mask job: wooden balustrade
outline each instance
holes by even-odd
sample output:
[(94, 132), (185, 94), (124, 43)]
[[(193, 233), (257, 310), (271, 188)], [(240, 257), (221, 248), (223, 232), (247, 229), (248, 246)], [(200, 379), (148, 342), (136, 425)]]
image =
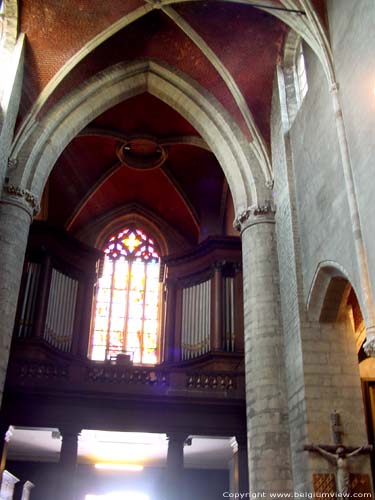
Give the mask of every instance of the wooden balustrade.
[(9, 367), (8, 385), (15, 387), (31, 387), (43, 390), (59, 388), (64, 391), (101, 392), (115, 392), (153, 394), (198, 393), (213, 394), (217, 397), (243, 398), (243, 331), (241, 255), (239, 238), (211, 238), (184, 255), (162, 257), (163, 282), (161, 330), (161, 363), (155, 367), (123, 365), (119, 362), (91, 362), (87, 357), (93, 294), (98, 258), (102, 254), (62, 235), (54, 233), (50, 236), (39, 228), (31, 237), (27, 258)]
[[(165, 363), (192, 362), (208, 354), (243, 353), (243, 310), (240, 242), (238, 238), (210, 238), (186, 254), (162, 257), (161, 267), (164, 271), (164, 292), (161, 297), (160, 360)], [(15, 337), (20, 341), (31, 338), (46, 342), (57, 351), (85, 358), (89, 350), (89, 342), (93, 295), (98, 259), (102, 254), (96, 250), (88, 248), (65, 235), (37, 226), (37, 230), (32, 232), (28, 249), (15, 329)]]
[[(105, 362), (101, 363), (88, 361), (84, 363), (74, 359), (59, 365), (49, 362), (35, 361), (38, 355), (34, 355), (29, 350), (27, 359), (22, 360), (20, 354), (12, 357), (9, 366), (9, 374), (7, 387), (12, 390), (31, 388), (38, 391), (51, 391), (68, 393), (97, 394), (120, 394), (124, 396), (134, 394), (148, 396), (165, 394), (166, 396), (177, 393), (188, 396), (189, 392), (206, 394), (215, 393), (217, 397), (237, 399), (244, 399), (244, 373), (236, 368), (240, 361), (238, 357), (229, 360), (224, 358), (221, 362), (221, 368), (213, 367), (208, 359), (201, 367), (193, 370), (189, 367), (180, 366), (148, 367), (118, 365)], [(39, 349), (39, 358), (42, 350)]]

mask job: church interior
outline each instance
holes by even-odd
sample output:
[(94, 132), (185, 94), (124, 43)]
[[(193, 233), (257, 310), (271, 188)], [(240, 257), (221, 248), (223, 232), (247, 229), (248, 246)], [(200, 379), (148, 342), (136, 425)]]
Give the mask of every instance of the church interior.
[(372, 498), (375, 467), (375, 234), (373, 160), (375, 156), (375, 6), (372, 0), (93, 0), (0, 0), (0, 395), (0, 500), (218, 500), (222, 498), (317, 498), (322, 495)]

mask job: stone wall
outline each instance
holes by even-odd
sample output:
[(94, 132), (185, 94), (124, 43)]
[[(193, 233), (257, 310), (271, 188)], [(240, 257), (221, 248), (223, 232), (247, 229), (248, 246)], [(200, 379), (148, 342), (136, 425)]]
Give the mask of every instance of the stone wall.
[[(272, 107), (272, 158), (275, 176), (276, 225), (282, 317), (283, 322), (293, 480), (295, 491), (311, 491), (311, 474), (332, 472), (336, 469), (320, 456), (303, 451), (303, 445), (310, 442), (333, 443), (329, 417), (333, 410), (339, 411), (345, 431), (344, 443), (348, 445), (361, 445), (367, 442), (357, 356), (352, 325), (346, 312), (333, 323), (310, 322), (306, 312), (307, 298), (318, 263), (328, 260), (339, 263), (347, 272), (357, 289), (359, 283), (351, 223), (340, 156), (332, 102), (327, 82), (320, 63), (310, 49), (305, 47), (309, 90), (289, 132), (289, 124), (285, 123), (286, 99), (283, 76), (275, 83)], [(350, 463), (351, 471), (370, 472), (368, 457), (361, 457)]]
[(333, 53), (335, 69), (340, 88), (343, 114), (349, 145), (356, 186), (363, 234), (366, 248), (373, 293), (375, 296), (375, 219), (373, 215), (375, 182), (374, 169), (375, 147), (375, 67), (374, 58), (375, 36), (375, 8), (373, 0), (358, 0), (354, 2), (350, 0), (328, 0), (327, 5), (329, 16), (330, 37)]
[(282, 121), (281, 106), (286, 106), (283, 74), (281, 68), (274, 85), (272, 108), (272, 128), (271, 132), (272, 142), (272, 156), (275, 178), (276, 228), (279, 271), (280, 277), (280, 291), (283, 328), (288, 407), (288, 417), (290, 432), (291, 464), (295, 491), (310, 491), (308, 455), (300, 453), (307, 438), (305, 399), (305, 394), (301, 331), (301, 314), (303, 309), (302, 283), (299, 240), (299, 231), (296, 211), (295, 186), (289, 134), (286, 130), (287, 124)]
[(321, 261), (328, 260), (335, 261), (344, 267), (353, 280), (357, 281), (355, 251), (350, 216), (340, 155), (332, 103), (327, 81), (320, 63), (311, 50), (305, 47), (305, 54), (309, 89), (291, 129), (291, 143), (297, 191), (297, 204), (300, 227), (305, 300), (306, 302), (317, 266)]
[[(304, 292), (307, 297), (317, 265), (323, 260), (335, 261), (345, 269), (362, 302), (351, 223), (343, 174), (332, 103), (327, 81), (321, 65), (312, 51), (304, 45), (309, 87), (307, 95), (291, 129), (291, 140), (296, 180), (298, 209), (301, 231), (301, 243), (303, 264)], [(371, 1), (363, 0), (359, 2), (344, 0), (343, 2), (331, 1), (327, 3), (334, 62), (340, 87), (343, 112), (356, 188), (373, 289), (375, 272), (375, 218), (369, 215), (375, 184), (373, 176), (369, 175), (375, 153), (375, 145), (372, 137), (375, 126), (375, 104), (373, 72), (371, 77), (372, 49), (371, 37), (375, 38), (372, 27), (375, 20), (375, 10), (370, 5)]]

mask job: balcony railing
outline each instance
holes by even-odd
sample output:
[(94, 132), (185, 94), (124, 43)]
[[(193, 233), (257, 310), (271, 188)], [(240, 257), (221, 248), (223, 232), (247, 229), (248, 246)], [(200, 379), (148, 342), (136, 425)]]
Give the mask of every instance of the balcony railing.
[(211, 238), (184, 255), (163, 257), (161, 265), (163, 272), (163, 297), (161, 327), (160, 364), (155, 367), (133, 365), (127, 356), (121, 355), (106, 362), (89, 361), (88, 357), (93, 294), (97, 278), (96, 269), (101, 252), (87, 247), (65, 235), (39, 228), (31, 237), (25, 265), (8, 376), (8, 386), (22, 386), (42, 390), (52, 387), (62, 391), (115, 392), (147, 394), (195, 394), (201, 396), (238, 399), (244, 397), (243, 354), (243, 304), (240, 241), (236, 238)]

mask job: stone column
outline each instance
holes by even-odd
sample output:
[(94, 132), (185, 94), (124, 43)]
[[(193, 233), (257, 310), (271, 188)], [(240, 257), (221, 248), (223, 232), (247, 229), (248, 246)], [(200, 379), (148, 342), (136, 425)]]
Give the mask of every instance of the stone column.
[(248, 493), (249, 489), (248, 472), (248, 464), (247, 443), (246, 436), (241, 436), (239, 437), (232, 438), (231, 443), (233, 454), (230, 464), (230, 492), (239, 493)]
[(33, 215), (37, 210), (37, 200), (29, 191), (10, 185), (5, 185), (0, 202), (0, 253), (1, 257), (0, 278), (0, 337), (1, 341), (0, 348), (0, 401), (1, 401), (8, 362), (10, 345), (12, 336), (25, 254), (30, 225)]
[(12, 500), (13, 498), (14, 490), (16, 485), (19, 481), (19, 479), (9, 472), (5, 470), (3, 473), (1, 482), (0, 493), (0, 499), (3, 500)]
[(264, 492), (267, 498), (271, 492), (290, 492), (292, 487), (290, 460), (290, 446), (288, 426), (288, 415), (283, 346), (283, 338), (280, 305), (278, 268), (277, 262), (274, 209), (268, 201), (264, 207), (251, 207), (242, 213), (235, 221), (236, 228), (241, 229), (243, 261), (244, 295), (245, 357), (249, 469), (250, 493)]
[(175, 500), (182, 497), (181, 493), (183, 486), (184, 455), (184, 445), (188, 434), (181, 432), (168, 433), (168, 441), (167, 466), (166, 489), (164, 496), (166, 500)]
[[(1, 483), (3, 474), (6, 468), (7, 455), (8, 451), (9, 443), (13, 435), (14, 428), (12, 426), (8, 426), (3, 438), (1, 453), (0, 472), (0, 485)], [(0, 437), (2, 437), (3, 432), (1, 432)]]
[(26, 481), (23, 486), (22, 495), (21, 500), (29, 500), (31, 495), (31, 491), (34, 486), (35, 486), (32, 482), (28, 481)]
[(75, 484), (77, 464), (78, 448), (78, 439), (81, 429), (72, 428), (67, 426), (59, 429), (62, 438), (60, 454), (58, 478), (58, 500), (74, 500), (75, 496)]

